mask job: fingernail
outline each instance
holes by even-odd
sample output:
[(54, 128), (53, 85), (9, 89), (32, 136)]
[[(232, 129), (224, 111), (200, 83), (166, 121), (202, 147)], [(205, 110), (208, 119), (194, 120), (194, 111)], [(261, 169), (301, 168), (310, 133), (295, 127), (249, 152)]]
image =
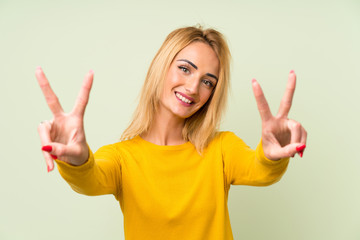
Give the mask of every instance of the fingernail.
[(57, 156), (56, 155), (52, 155), (50, 154), (52, 158), (56, 160), (57, 158)]
[(256, 79), (254, 77), (252, 80), (252, 83), (255, 83), (256, 81)]
[(91, 69), (89, 72), (89, 73), (93, 74), (95, 72)]
[(299, 154), (302, 159), (303, 156), (303, 152), (302, 150)]
[(36, 70), (37, 68), (37, 70), (41, 70), (41, 66), (37, 66)]
[(50, 172), (51, 170), (48, 164), (47, 169), (47, 171)]
[(301, 145), (296, 147), (296, 151), (300, 153), (301, 152), (306, 148), (306, 147), (305, 143), (304, 145)]
[(43, 151), (50, 152), (52, 151), (52, 146), (48, 145), (44, 146), (42, 148)]
[(294, 73), (294, 70), (291, 70), (290, 73)]

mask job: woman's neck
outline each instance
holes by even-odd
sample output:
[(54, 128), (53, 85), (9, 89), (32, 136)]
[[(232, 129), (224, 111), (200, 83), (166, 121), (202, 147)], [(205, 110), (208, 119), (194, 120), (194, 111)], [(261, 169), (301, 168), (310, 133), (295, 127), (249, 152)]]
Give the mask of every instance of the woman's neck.
[(149, 129), (146, 133), (141, 134), (142, 138), (152, 143), (159, 145), (178, 145), (182, 144), (186, 142), (183, 138), (182, 134), (183, 126), (184, 128), (185, 119), (177, 117), (165, 110), (160, 108), (158, 113), (155, 116), (151, 125)]

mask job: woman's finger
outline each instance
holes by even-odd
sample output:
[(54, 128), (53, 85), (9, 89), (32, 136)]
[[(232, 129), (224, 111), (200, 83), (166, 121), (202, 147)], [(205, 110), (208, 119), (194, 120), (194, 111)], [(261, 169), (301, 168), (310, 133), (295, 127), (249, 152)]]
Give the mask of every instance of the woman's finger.
[(286, 88), (285, 93), (281, 101), (280, 108), (279, 106), (278, 116), (281, 117), (287, 117), (291, 107), (294, 93), (296, 85), (296, 76), (293, 70), (291, 70), (289, 74), (288, 81)]
[(50, 85), (44, 73), (41, 68), (42, 67), (38, 67), (36, 71), (36, 77), (40, 86), (41, 89), (45, 97), (47, 103), (50, 109), (54, 115), (55, 116), (59, 115), (59, 114), (63, 113), (63, 110), (61, 106), (57, 97), (50, 86)]
[(291, 135), (290, 143), (301, 143), (302, 132), (302, 128), (301, 124), (293, 120), (288, 120), (288, 127), (290, 131)]
[(299, 153), (300, 157), (304, 156), (303, 155), (304, 149), (305, 151), (307, 140), (307, 132), (302, 126), (301, 130), (302, 132), (301, 137), (301, 141), (300, 139), (301, 144), (304, 144), (300, 147), (301, 149)]
[(256, 101), (257, 105), (262, 121), (266, 121), (270, 119), (272, 116), (269, 106), (262, 90), (258, 82), (254, 79), (252, 81), (252, 85), (253, 91)]
[(305, 145), (306, 145), (307, 141), (307, 132), (302, 126), (301, 132), (302, 130), (302, 134), (301, 141), (300, 142)]
[(266, 156), (270, 159), (274, 160), (278, 160), (284, 158), (288, 158), (292, 157), (297, 153), (301, 156), (303, 155), (301, 155), (304, 150), (306, 146), (305, 144), (301, 143), (291, 143), (283, 147), (277, 146), (273, 146), (267, 152)]
[[(290, 143), (299, 143), (301, 142), (302, 132), (301, 130), (302, 128), (301, 124), (293, 120), (289, 119), (288, 122), (288, 127), (290, 131), (291, 136)], [(291, 156), (294, 157), (295, 155), (295, 154)]]
[(51, 142), (51, 143), (42, 147), (42, 150), (48, 153), (55, 159), (57, 159), (68, 163), (76, 166), (81, 165), (87, 161), (89, 156), (89, 151), (87, 145), (82, 146), (79, 144), (70, 145), (66, 145), (59, 143), (55, 142)]
[[(46, 146), (50, 144), (51, 142), (50, 133), (51, 127), (51, 123), (47, 121), (43, 122), (38, 126), (38, 131), (40, 138), (42, 146)], [(53, 159), (57, 158), (44, 150), (43, 153), (47, 166), (47, 168), (48, 172), (53, 170), (54, 168), (54, 163)]]
[(289, 144), (280, 149), (279, 148), (278, 155), (279, 153), (279, 158), (288, 158), (294, 156), (298, 151), (297, 149), (302, 146), (302, 144), (296, 143), (293, 143)]
[(58, 157), (56, 158), (61, 158), (65, 157), (69, 154), (68, 147), (66, 145), (59, 143), (53, 142), (47, 145), (43, 146), (42, 150), (47, 152), (52, 155)]
[(75, 104), (73, 111), (76, 114), (83, 116), (88, 102), (91, 89), (93, 81), (93, 76), (94, 74), (92, 70), (90, 70), (88, 74), (86, 76), (84, 80), (80, 91)]

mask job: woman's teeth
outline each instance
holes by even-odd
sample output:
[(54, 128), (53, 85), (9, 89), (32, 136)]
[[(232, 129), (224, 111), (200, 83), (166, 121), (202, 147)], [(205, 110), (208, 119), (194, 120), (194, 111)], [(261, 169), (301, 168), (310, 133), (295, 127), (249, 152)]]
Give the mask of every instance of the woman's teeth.
[(176, 93), (177, 98), (186, 103), (190, 104), (193, 102), (189, 100), (178, 93)]

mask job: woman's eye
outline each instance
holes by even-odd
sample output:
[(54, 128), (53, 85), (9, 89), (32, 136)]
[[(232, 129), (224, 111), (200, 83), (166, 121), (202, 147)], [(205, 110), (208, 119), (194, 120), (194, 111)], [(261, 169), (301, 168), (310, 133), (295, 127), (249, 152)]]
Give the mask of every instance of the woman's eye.
[(189, 69), (183, 66), (179, 66), (179, 69), (186, 73), (189, 73)]
[(203, 80), (203, 82), (206, 86), (211, 87), (213, 87), (214, 86), (212, 82), (208, 80)]

